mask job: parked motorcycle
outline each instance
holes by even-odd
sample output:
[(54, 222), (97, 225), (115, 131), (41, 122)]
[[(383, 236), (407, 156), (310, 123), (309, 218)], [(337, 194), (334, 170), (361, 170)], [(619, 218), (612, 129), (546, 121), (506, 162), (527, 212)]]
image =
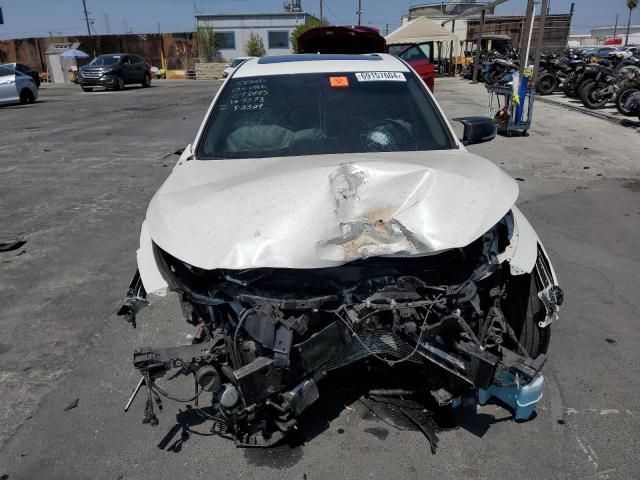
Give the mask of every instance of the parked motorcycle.
[(638, 115), (640, 121), (640, 90), (628, 96), (627, 100), (625, 101), (624, 108), (626, 111), (630, 112), (634, 115)]
[(615, 102), (620, 92), (625, 88), (631, 85), (635, 85), (637, 80), (640, 80), (640, 68), (633, 65), (625, 65), (621, 68), (619, 63), (612, 67), (598, 64), (598, 66), (591, 67), (589, 74), (582, 83), (579, 88), (579, 95), (583, 103), (587, 108), (594, 109), (598, 109), (603, 107), (610, 102)]
[(622, 114), (626, 116), (633, 116), (636, 114), (633, 108), (629, 110), (626, 106), (627, 100), (637, 92), (640, 92), (640, 68), (633, 66), (635, 67), (625, 67), (621, 72), (622, 79), (620, 82), (620, 88), (615, 100), (616, 109)]

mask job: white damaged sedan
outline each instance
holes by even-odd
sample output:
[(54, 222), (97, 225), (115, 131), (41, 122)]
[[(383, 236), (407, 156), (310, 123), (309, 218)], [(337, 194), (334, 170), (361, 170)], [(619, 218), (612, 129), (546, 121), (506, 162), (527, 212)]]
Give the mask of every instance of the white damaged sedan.
[(516, 205), (518, 184), (491, 162), (468, 152), (464, 145), (491, 140), (496, 133), (490, 118), (463, 117), (464, 137), (458, 140), (426, 85), (404, 61), (385, 54), (366, 55), (289, 55), (247, 60), (222, 84), (192, 145), (187, 146), (170, 176), (152, 199), (142, 228), (136, 273), (119, 314), (135, 325), (135, 315), (153, 296), (177, 292), (187, 321), (195, 326), (193, 345), (143, 348), (134, 354), (134, 362), (148, 391), (144, 422), (156, 424), (151, 397), (167, 394), (157, 380), (175, 367), (195, 378), (195, 398), (206, 394), (213, 418), (224, 424), (239, 446), (269, 446), (279, 441), (303, 419), (305, 410), (323, 396), (325, 379), (344, 372), (392, 370), (407, 381), (397, 391), (431, 396), (438, 405), (456, 407), (465, 397), (484, 403), (495, 397), (512, 408), (516, 419), (530, 419), (543, 390), (542, 369), (553, 323), (564, 296), (541, 242)]

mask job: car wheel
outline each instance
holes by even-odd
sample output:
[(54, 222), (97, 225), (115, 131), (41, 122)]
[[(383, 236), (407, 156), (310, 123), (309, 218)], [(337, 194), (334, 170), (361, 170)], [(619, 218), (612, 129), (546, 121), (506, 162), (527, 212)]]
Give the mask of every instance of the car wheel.
[(151, 86), (151, 79), (150, 75), (146, 74), (145, 74), (144, 78), (143, 76), (142, 87), (147, 88)]
[(118, 76), (114, 85), (114, 90), (123, 90), (125, 87), (124, 79), (123, 78), (119, 76), (119, 78)]
[(90, 87), (81, 86), (82, 90), (85, 92), (91, 92), (94, 90), (92, 89), (94, 88)]
[(30, 90), (25, 88), (20, 93), (20, 104), (34, 103), (35, 102), (35, 98), (33, 94)]
[[(540, 355), (547, 352), (550, 339), (550, 326), (541, 328), (538, 322), (545, 321), (546, 311), (538, 295), (539, 287), (536, 282), (535, 275), (531, 274), (512, 278), (508, 284), (505, 298), (512, 299), (507, 303), (502, 305), (503, 311), (519, 342), (531, 357), (535, 358)], [(508, 340), (508, 348), (517, 350), (515, 342)]]

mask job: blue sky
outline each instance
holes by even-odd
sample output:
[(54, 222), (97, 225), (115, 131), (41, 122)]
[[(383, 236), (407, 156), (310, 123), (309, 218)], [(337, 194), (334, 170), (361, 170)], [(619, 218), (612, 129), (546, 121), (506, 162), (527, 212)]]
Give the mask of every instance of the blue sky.
[[(281, 11), (283, 0), (86, 0), (90, 16), (94, 20), (93, 29), (97, 34), (112, 33), (122, 33), (130, 30), (135, 33), (157, 32), (159, 23), (161, 31), (183, 31), (193, 29), (194, 13), (253, 12)], [(87, 33), (82, 10), (82, 0), (0, 0), (0, 6), (4, 13), (5, 24), (0, 26), (0, 39), (38, 36), (59, 35), (77, 35)], [(576, 4), (576, 15), (574, 21), (574, 33), (586, 33), (591, 26), (614, 25), (616, 12), (620, 14), (619, 24), (626, 25), (628, 11), (623, 0), (574, 0)], [(387, 23), (391, 31), (399, 25), (401, 15), (406, 12), (411, 2), (407, 0), (363, 0), (363, 23), (383, 29)], [(356, 23), (357, 0), (324, 0), (326, 17), (333, 24), (349, 24)], [(497, 8), (496, 14), (523, 14), (527, 0), (510, 0)], [(565, 13), (569, 11), (571, 0), (550, 0), (552, 13)], [(302, 0), (303, 9), (317, 15), (319, 10), (319, 0)], [(640, 6), (633, 12), (632, 23), (640, 24)], [(414, 1), (412, 3), (428, 3), (433, 0)]]

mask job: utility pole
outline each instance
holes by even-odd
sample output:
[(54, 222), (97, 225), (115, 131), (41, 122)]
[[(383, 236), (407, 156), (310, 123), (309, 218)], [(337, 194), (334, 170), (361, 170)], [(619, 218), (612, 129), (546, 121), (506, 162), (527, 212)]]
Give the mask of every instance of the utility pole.
[[(571, 30), (571, 28), (574, 12), (575, 8), (575, 4), (573, 1), (571, 4), (570, 11), (569, 16), (570, 14), (569, 30)], [(567, 36), (567, 42), (566, 46), (568, 47), (568, 42), (569, 36)], [(570, 34), (570, 31), (569, 32)]]
[[(450, 52), (449, 65), (450, 75), (454, 76), (455, 74), (454, 55), (454, 42), (455, 41), (451, 40), (450, 45)], [(455, 31), (455, 18), (452, 22), (452, 30), (451, 28), (452, 35)]]
[(320, 0), (320, 20), (322, 24), (323, 22), (323, 0)]
[(385, 35), (386, 37), (389, 33), (389, 24), (387, 24), (389, 23), (385, 24)]
[(86, 4), (86, 0), (82, 0), (83, 6), (84, 15), (87, 29), (88, 35), (91, 36), (91, 32), (87, 9)]
[(528, 63), (528, 59), (530, 51), (530, 45), (533, 26), (535, 1), (533, 0), (528, 0), (527, 12), (526, 13), (525, 26), (522, 33), (520, 55), (520, 69), (519, 67), (520, 78), (524, 76), (524, 71)]
[(108, 12), (104, 14), (104, 18), (106, 33), (110, 35), (109, 15)]
[(630, 24), (632, 12), (632, 8), (629, 8), (629, 14), (627, 28), (626, 32), (626, 36), (625, 45), (628, 45), (629, 41)]
[(358, 24), (360, 27), (361, 23), (362, 7), (362, 0), (358, 0), (358, 9), (357, 13), (358, 17)]
[(545, 24), (548, 11), (548, 6), (549, 0), (542, 0), (542, 4), (541, 11), (539, 19), (538, 28), (538, 34), (537, 45), (535, 55), (534, 65), (533, 80), (534, 85), (536, 85), (539, 77), (539, 68), (541, 56), (543, 45)]
[(474, 65), (472, 83), (477, 85), (478, 81), (477, 79), (480, 63), (480, 57), (482, 53), (482, 40), (485, 23), (485, 16), (486, 10), (482, 8), (481, 14), (479, 30), (478, 35), (478, 41), (474, 61)]
[(618, 17), (619, 17), (618, 13), (616, 13), (616, 18), (613, 37), (615, 40), (617, 33), (618, 21)]

